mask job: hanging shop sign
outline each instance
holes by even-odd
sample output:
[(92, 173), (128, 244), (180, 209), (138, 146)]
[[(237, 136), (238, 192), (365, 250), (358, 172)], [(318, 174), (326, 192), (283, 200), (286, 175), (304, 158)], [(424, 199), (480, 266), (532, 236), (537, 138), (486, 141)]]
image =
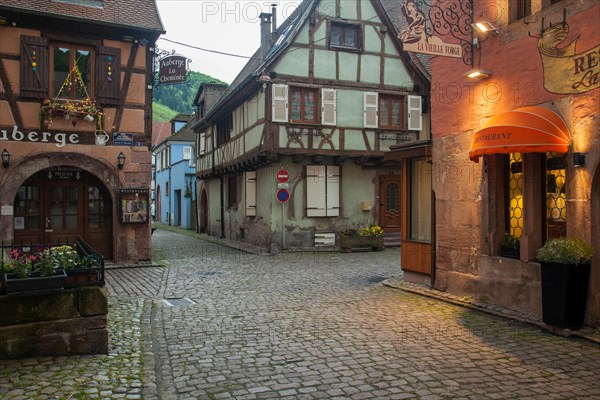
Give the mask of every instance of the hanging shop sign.
[(163, 58), (159, 60), (159, 68), (158, 85), (165, 84), (185, 83), (187, 76), (187, 58), (182, 56), (172, 55)]
[[(468, 26), (470, 15), (465, 11), (465, 19), (458, 12), (463, 10), (462, 6), (448, 8), (453, 11), (450, 13), (442, 9), (440, 5), (430, 5), (424, 0), (420, 1), (426, 5), (429, 10), (429, 19), (414, 0), (409, 0), (402, 3), (401, 7), (407, 23), (407, 28), (401, 31), (398, 36), (402, 43), (404, 51), (433, 55), (449, 57), (460, 58), (464, 58), (463, 49), (463, 45), (469, 45), (466, 41)], [(461, 44), (445, 42), (436, 34), (445, 36), (449, 35), (459, 40)], [(432, 27), (427, 27), (428, 19)]]
[(569, 26), (564, 20), (563, 23), (552, 25), (544, 30), (542, 25), (542, 32), (538, 40), (538, 49), (542, 60), (544, 77), (544, 87), (549, 92), (557, 94), (577, 94), (600, 88), (600, 45), (578, 54), (576, 48), (578, 37), (566, 45), (560, 45), (567, 37), (569, 33)]

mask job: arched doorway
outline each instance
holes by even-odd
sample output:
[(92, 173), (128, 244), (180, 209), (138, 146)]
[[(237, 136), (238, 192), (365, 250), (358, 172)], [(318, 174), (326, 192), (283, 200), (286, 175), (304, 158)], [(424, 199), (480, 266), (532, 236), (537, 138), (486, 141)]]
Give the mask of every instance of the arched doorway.
[(42, 170), (29, 177), (17, 190), (14, 200), (14, 243), (74, 243), (78, 235), (108, 260), (113, 260), (113, 206), (112, 199), (105, 185), (94, 175), (79, 168), (67, 166), (58, 166)]
[(207, 194), (205, 189), (203, 188), (201, 192), (200, 205), (200, 232), (203, 233), (207, 233), (208, 221), (208, 207)]

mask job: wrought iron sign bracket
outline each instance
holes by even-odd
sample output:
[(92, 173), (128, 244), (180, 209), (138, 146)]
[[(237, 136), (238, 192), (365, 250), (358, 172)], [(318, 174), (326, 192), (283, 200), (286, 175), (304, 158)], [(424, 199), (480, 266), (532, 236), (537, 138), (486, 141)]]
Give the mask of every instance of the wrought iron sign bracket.
[[(168, 57), (175, 56), (177, 51), (173, 50), (165, 50), (155, 47), (154, 50), (152, 79), (154, 88), (161, 84), (159, 77), (160, 71), (160, 64), (162, 60)], [(186, 66), (185, 64), (186, 72), (186, 79), (185, 84), (189, 86), (191, 85), (190, 77), (191, 73), (189, 66), (193, 60), (186, 58)], [(182, 82), (176, 82), (179, 83), (184, 83)]]
[(462, 58), (465, 65), (473, 66), (473, 29), (471, 24), (473, 23), (473, 0), (413, 0), (422, 11), (428, 10), (427, 15), (428, 24), (424, 30), (428, 38), (435, 35), (444, 36), (449, 35), (458, 40), (462, 49)]

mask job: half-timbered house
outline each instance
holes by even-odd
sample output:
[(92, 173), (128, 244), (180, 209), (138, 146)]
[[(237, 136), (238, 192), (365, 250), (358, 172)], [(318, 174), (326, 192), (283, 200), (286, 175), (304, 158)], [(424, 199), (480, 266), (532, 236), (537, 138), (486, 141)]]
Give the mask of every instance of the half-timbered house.
[(148, 221), (148, 195), (151, 177), (151, 120), (154, 43), (164, 30), (154, 0), (3, 0), (0, 4), (0, 144), (4, 162), (0, 170), (1, 236), (2, 241), (37, 243), (73, 242), (78, 234), (109, 261), (133, 263), (150, 258), (150, 227)]
[[(379, 0), (355, 0), (333, 1), (306, 0), (278, 27), (275, 10), (260, 15), (261, 43), (258, 50), (215, 105), (194, 127), (198, 134), (197, 165), (200, 229), (211, 235), (246, 241), (272, 248), (304, 248), (332, 242), (343, 229), (380, 224), (388, 234), (398, 234), (411, 216), (401, 213), (401, 201), (410, 195), (403, 190), (402, 179), (412, 179), (398, 160), (384, 161), (384, 155), (393, 146), (404, 143), (427, 141), (430, 137), (429, 118), (427, 110), (429, 81), (400, 47), (395, 28)], [(423, 156), (413, 166), (414, 179), (429, 178), (426, 160)], [(414, 231), (430, 232), (430, 220), (414, 214)], [(420, 210), (426, 214), (430, 217), (430, 210)]]

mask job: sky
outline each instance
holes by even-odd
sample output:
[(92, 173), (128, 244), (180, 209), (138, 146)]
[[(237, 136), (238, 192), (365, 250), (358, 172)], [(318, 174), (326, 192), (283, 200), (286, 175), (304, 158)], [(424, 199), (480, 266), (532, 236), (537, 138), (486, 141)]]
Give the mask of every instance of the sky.
[(277, 24), (280, 25), (298, 6), (300, 0), (278, 0), (272, 1), (256, 0), (156, 0), (162, 22), (166, 32), (157, 42), (158, 50), (174, 51), (192, 60), (188, 67), (192, 70), (206, 74), (226, 82), (231, 83), (249, 59), (216, 54), (172, 43), (173, 41), (196, 47), (249, 57), (257, 50), (260, 44), (260, 24), (259, 13), (264, 12), (271, 12), (271, 4), (277, 4)]

